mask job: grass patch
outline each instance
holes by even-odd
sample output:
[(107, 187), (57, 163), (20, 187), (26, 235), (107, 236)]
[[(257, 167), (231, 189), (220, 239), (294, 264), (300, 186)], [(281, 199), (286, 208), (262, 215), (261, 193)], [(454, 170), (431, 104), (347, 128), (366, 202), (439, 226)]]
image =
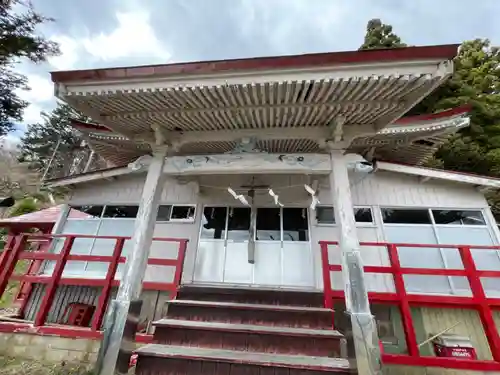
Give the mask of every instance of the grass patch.
[(0, 357), (0, 375), (93, 375), (94, 373), (87, 368), (89, 367), (82, 365), (62, 364), (50, 364), (39, 361), (21, 359), (4, 357)]

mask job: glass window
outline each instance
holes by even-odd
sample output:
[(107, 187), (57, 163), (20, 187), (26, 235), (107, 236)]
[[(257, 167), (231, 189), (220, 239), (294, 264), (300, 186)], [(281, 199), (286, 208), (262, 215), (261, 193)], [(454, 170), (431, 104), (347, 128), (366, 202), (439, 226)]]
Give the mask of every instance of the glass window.
[(308, 223), (307, 210), (306, 208), (283, 208), (283, 241), (309, 241), (309, 236)]
[(246, 207), (243, 208), (239, 207), (231, 208), (229, 210), (228, 226), (227, 239), (232, 240), (237, 240), (244, 241), (249, 239), (250, 235), (250, 227), (251, 209)]
[(436, 224), (464, 225), (487, 225), (482, 214), (481, 211), (465, 210), (431, 210)]
[(135, 218), (137, 215), (138, 210), (138, 206), (106, 206), (104, 212), (103, 217), (108, 218)]
[(224, 239), (224, 235), (226, 224), (227, 207), (205, 207), (203, 213), (201, 227), (201, 238), (206, 239)]
[(171, 219), (170, 218), (172, 207), (171, 205), (160, 205), (158, 211), (157, 217), (156, 220), (159, 221), (168, 221)]
[(71, 206), (70, 215), (69, 213), (69, 218), (100, 218), (103, 210), (104, 206), (84, 205), (86, 206)]
[[(316, 219), (317, 223), (322, 224), (335, 224), (334, 209), (330, 206), (317, 206), (316, 209)], [(373, 217), (371, 208), (367, 207), (355, 207), (354, 210), (355, 219), (357, 223), (373, 223)]]
[(187, 206), (175, 205), (172, 207), (170, 219), (173, 220), (190, 220), (194, 221), (195, 215), (195, 206)]
[(355, 221), (358, 223), (371, 223), (373, 222), (373, 218), (371, 208), (354, 208)]
[(399, 224), (431, 224), (430, 216), (427, 209), (404, 209), (382, 208), (381, 210), (384, 223)]
[(281, 241), (281, 227), (280, 212), (280, 208), (257, 208), (256, 233), (256, 240), (265, 241)]
[(335, 224), (335, 220), (333, 207), (325, 206), (317, 206), (315, 212), (316, 210), (316, 219), (317, 223), (324, 224)]

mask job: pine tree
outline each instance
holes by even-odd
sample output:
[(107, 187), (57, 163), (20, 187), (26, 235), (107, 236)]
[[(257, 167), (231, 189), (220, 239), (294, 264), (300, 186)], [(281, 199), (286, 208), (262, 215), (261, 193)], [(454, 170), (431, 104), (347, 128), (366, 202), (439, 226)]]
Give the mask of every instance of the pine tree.
[(365, 36), (363, 45), (362, 45), (359, 50), (380, 49), (406, 47), (406, 44), (402, 43), (401, 39), (397, 35), (393, 33), (391, 25), (385, 24), (379, 19), (373, 19), (368, 22)]
[(59, 103), (57, 107), (50, 113), (42, 113), (43, 122), (29, 125), (27, 131), (22, 138), (19, 146), (20, 156), (20, 161), (29, 163), (32, 169), (36, 170), (43, 174), (46, 169), (50, 166), (51, 170), (55, 170), (67, 167), (71, 159), (75, 152), (87, 148), (79, 134), (71, 127), (70, 122), (71, 118), (89, 122), (89, 118), (75, 110), (68, 105)]
[(26, 77), (13, 71), (14, 64), (18, 63), (20, 58), (24, 58), (36, 63), (44, 61), (49, 56), (56, 55), (59, 51), (56, 43), (47, 40), (36, 34), (36, 27), (51, 20), (41, 15), (34, 10), (30, 3), (25, 3), (21, 0), (5, 0), (0, 2), (0, 136), (4, 135), (14, 129), (14, 123), (22, 121), (23, 110), (28, 104), (15, 93), (17, 89), (28, 89)]
[[(500, 178), (500, 68), (500, 49), (491, 45), (490, 41), (486, 39), (476, 39), (463, 42), (454, 61), (455, 68), (452, 77), (441, 86), (413, 108), (407, 115), (428, 114), (463, 105), (471, 105), (471, 126), (461, 130), (439, 149), (434, 156), (427, 162), (427, 166), (491, 176)], [(393, 33), (390, 25), (382, 24), (380, 20), (371, 20), (368, 24), (364, 43), (360, 49), (399, 47), (406, 46), (397, 35)], [(489, 202), (496, 217), (500, 219), (500, 192), (489, 192), (488, 197)]]
[(438, 151), (435, 156), (445, 169), (455, 170), (493, 176), (500, 176), (500, 69), (500, 50), (496, 47), (492, 47), (489, 40), (476, 39), (464, 42), (461, 46), (457, 56), (454, 60), (455, 71), (451, 79), (424, 100), (411, 111), (412, 114), (430, 113), (467, 104), (473, 106), (470, 113), (471, 121), (471, 126), (462, 130)]

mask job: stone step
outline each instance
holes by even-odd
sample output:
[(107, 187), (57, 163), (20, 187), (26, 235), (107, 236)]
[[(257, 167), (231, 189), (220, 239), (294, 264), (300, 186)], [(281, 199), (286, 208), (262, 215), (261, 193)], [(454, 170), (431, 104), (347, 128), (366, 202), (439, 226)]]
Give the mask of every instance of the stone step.
[(219, 375), (223, 374), (234, 375), (254, 374), (267, 375), (325, 375), (331, 373), (354, 374), (355, 372), (350, 367), (348, 360), (344, 359), (291, 355), (281, 355), (265, 353), (257, 353), (229, 350), (150, 344), (137, 350), (138, 358), (136, 370), (136, 375)]
[(333, 314), (333, 310), (320, 307), (314, 307), (253, 304), (212, 301), (174, 300), (168, 302), (167, 318), (171, 319), (175, 319), (218, 322), (263, 325), (291, 327), (316, 328), (328, 329), (332, 327)]
[(199, 347), (287, 354), (294, 354), (333, 357), (346, 357), (346, 341), (343, 335), (337, 331), (330, 329), (319, 329), (297, 328), (278, 326), (265, 326), (241, 324), (195, 321), (172, 319), (163, 319), (154, 323), (155, 327), (154, 341), (161, 344), (180, 345)]
[(183, 286), (179, 291), (177, 299), (184, 300), (210, 301), (258, 304), (296, 306), (323, 307), (323, 292), (284, 291), (259, 289), (227, 288), (204, 287), (194, 286)]

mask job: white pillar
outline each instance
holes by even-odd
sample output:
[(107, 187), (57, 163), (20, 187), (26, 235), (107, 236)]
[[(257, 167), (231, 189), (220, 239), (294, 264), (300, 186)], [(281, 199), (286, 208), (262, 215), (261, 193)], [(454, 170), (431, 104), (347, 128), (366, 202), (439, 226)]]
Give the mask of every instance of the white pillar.
[(330, 186), (336, 221), (340, 229), (340, 245), (342, 264), (342, 277), (344, 285), (345, 299), (347, 313), (350, 315), (354, 342), (358, 374), (363, 375), (381, 374), (381, 364), (378, 337), (375, 321), (371, 313), (365, 281), (359, 242), (356, 230), (356, 225), (351, 195), (346, 159), (343, 154), (343, 150), (331, 150), (332, 173), (330, 175)]
[(102, 375), (108, 375), (115, 374), (115, 366), (120, 348), (129, 345), (133, 345), (133, 343), (122, 342), (124, 329), (131, 302), (140, 298), (142, 285), (146, 270), (160, 199), (163, 189), (164, 176), (163, 171), (167, 150), (166, 146), (156, 147), (149, 167), (140, 202), (132, 239), (132, 250), (127, 256), (125, 267), (116, 299), (108, 309), (108, 313), (105, 322), (105, 331), (97, 365), (97, 374)]

